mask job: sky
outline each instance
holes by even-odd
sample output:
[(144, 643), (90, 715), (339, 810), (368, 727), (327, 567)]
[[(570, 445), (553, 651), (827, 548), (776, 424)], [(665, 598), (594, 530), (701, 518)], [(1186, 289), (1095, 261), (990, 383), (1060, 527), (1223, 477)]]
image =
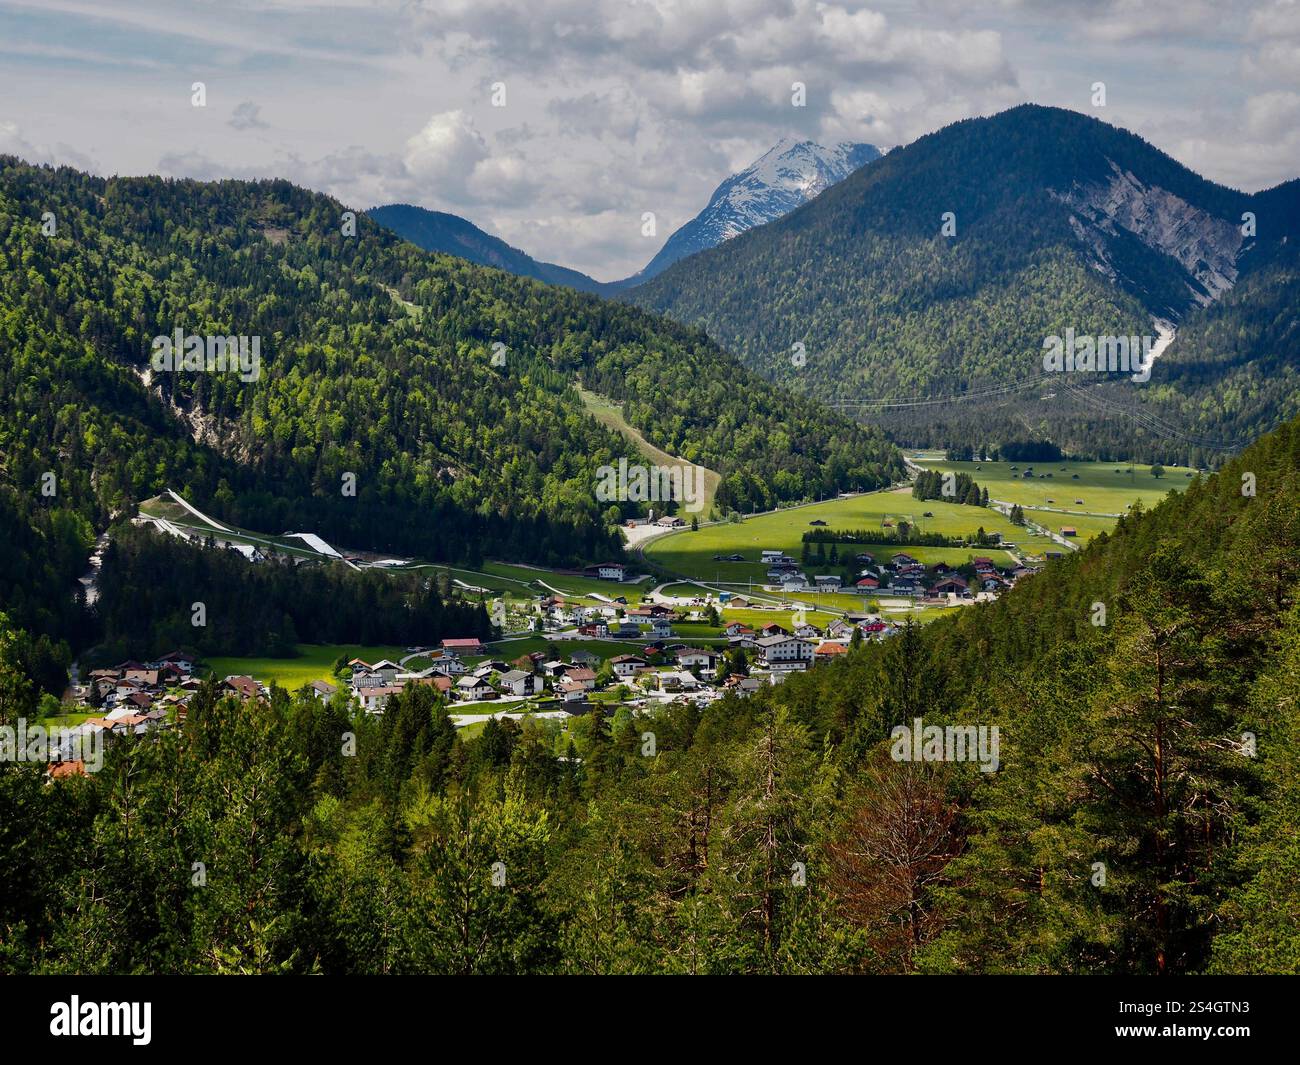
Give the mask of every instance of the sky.
[[(110, 174), (160, 174), (204, 179), (278, 176), (330, 194), (356, 209), (403, 201), (460, 215), (534, 256), (612, 281), (640, 270), (677, 227), (699, 211), (718, 184), (784, 136), (873, 143), (884, 151), (955, 121), (1031, 101), (1083, 111), (1134, 131), (1212, 180), (1251, 192), (1300, 175), (1300, 3), (1295, 0), (926, 0), (909, 4), (873, 0), (138, 0), (0, 0), (0, 152)], [(204, 106), (194, 106), (194, 83), (204, 83)], [(645, 211), (656, 216), (653, 236), (641, 224)], [(1097, 82), (1105, 84), (1105, 106), (1094, 103)]]

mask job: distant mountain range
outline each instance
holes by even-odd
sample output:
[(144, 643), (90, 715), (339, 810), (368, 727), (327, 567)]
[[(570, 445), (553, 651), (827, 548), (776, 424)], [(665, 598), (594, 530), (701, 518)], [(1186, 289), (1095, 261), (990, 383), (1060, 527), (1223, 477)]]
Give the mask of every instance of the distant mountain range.
[(402, 203), (377, 207), (367, 213), (380, 225), (428, 251), (446, 253), (523, 276), (584, 291), (611, 294), (642, 283), (684, 257), (715, 246), (747, 230), (780, 218), (881, 154), (873, 145), (843, 143), (828, 148), (807, 140), (783, 139), (747, 168), (729, 177), (715, 190), (704, 210), (674, 232), (648, 265), (632, 277), (605, 284), (575, 270), (537, 260), (458, 216)]
[[(625, 297), (706, 330), (717, 342), (769, 377), (882, 424), (906, 443), (933, 445), (996, 443), (1012, 437), (1047, 436), (1070, 449), (1103, 457), (1139, 453), (1197, 463), (1239, 446), (1300, 411), (1300, 181), (1250, 196), (1205, 180), (1131, 132), (1072, 111), (1026, 104), (995, 116), (958, 122), (888, 154), (783, 217), (681, 260)], [(1149, 336), (1177, 330), (1146, 384), (1093, 374), (1044, 372), (1044, 340), (1055, 334)]]
[(393, 204), (374, 208), (367, 213), (376, 223), (426, 250), (454, 255), (480, 265), (498, 268), (517, 275), (589, 292), (599, 291), (605, 286), (580, 272), (537, 260), (458, 216), (407, 204)]

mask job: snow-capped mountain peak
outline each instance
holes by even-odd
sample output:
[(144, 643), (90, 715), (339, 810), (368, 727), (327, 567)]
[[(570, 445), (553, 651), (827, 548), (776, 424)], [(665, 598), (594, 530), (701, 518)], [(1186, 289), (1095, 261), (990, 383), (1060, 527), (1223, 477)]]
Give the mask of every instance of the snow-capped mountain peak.
[(703, 211), (672, 234), (661, 250), (633, 282), (645, 281), (681, 258), (716, 245), (758, 225), (770, 222), (797, 208), (866, 163), (881, 155), (871, 144), (842, 143), (827, 147), (808, 140), (785, 137), (742, 171), (732, 175), (717, 187)]

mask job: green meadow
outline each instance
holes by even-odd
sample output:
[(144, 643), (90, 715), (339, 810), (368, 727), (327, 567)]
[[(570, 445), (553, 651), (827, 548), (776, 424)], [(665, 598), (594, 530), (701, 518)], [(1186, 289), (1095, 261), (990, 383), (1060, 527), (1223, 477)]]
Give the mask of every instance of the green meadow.
[(372, 662), (387, 658), (395, 662), (409, 654), (404, 648), (391, 646), (331, 645), (298, 644), (298, 656), (290, 658), (250, 657), (213, 657), (204, 660), (200, 673), (204, 676), (209, 670), (219, 678), (231, 675), (247, 675), (262, 683), (269, 684), (273, 682), (292, 692), (307, 683), (318, 680), (337, 683), (332, 674), (333, 664), (340, 655)]
[[(670, 574), (732, 586), (765, 583), (767, 567), (758, 561), (763, 549), (782, 550), (798, 560), (802, 555), (802, 534), (810, 530), (812, 520), (825, 521), (830, 529), (889, 532), (886, 522), (894, 524), (902, 518), (926, 532), (955, 537), (972, 536), (980, 526), (987, 532), (998, 532), (1030, 554), (1047, 549), (1051, 542), (1013, 525), (1007, 517), (990, 508), (972, 507), (939, 501), (913, 499), (909, 488), (890, 491), (860, 495), (748, 518), (741, 522), (703, 526), (695, 532), (687, 530), (650, 541), (644, 548), (645, 558)], [(1012, 562), (1008, 553), (994, 549), (926, 548), (864, 542), (838, 545), (841, 556), (866, 551), (882, 562), (899, 549), (927, 563), (942, 561), (957, 564), (983, 554), (1004, 565)], [(803, 570), (809, 575), (843, 572), (843, 566), (811, 563)], [(746, 562), (714, 561), (713, 555), (744, 554)]]
[[(1029, 508), (1046, 507), (1069, 514), (1114, 515), (1123, 513), (1138, 499), (1148, 509), (1163, 499), (1170, 491), (1182, 491), (1192, 482), (1195, 471), (1185, 467), (1165, 467), (1162, 477), (1153, 476), (1149, 465), (1131, 466), (1119, 463), (1062, 461), (1054, 463), (947, 462), (939, 454), (929, 452), (913, 455), (913, 461), (928, 468), (967, 473), (995, 499)], [(1072, 524), (1078, 527), (1081, 523), (1054, 519), (1040, 522), (1056, 530), (1060, 524)], [(1033, 478), (1025, 478), (1026, 467), (1032, 467)]]

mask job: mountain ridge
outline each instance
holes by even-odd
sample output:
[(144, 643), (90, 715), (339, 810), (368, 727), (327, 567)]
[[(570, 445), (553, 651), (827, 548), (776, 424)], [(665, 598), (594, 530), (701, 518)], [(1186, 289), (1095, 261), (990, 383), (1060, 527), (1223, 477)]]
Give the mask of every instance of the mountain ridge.
[[(1206, 329), (1237, 305), (1224, 297), (1250, 276), (1271, 272), (1288, 285), (1300, 240), (1300, 184), (1291, 182), (1251, 195), (1202, 178), (1135, 134), (1078, 112), (1023, 104), (988, 118), (965, 119), (896, 149), (785, 217), (679, 262), (624, 297), (707, 330), (713, 339), (770, 378), (823, 399), (874, 413), (901, 441), (928, 446), (993, 442), (1014, 433), (1050, 433), (1073, 452), (1109, 457), (1126, 452), (1200, 464), (1212, 457), (1198, 439), (1243, 442), (1290, 415), (1293, 390), (1277, 388), (1273, 380), (1297, 361), (1295, 348), (1260, 347), (1247, 357), (1265, 373), (1264, 387), (1239, 372), (1239, 360), (1224, 359), (1227, 389), (1206, 389), (1203, 354), (1187, 359)], [(1078, 377), (1040, 388), (1042, 342), (1052, 334), (1150, 335), (1156, 318), (1181, 323), (1177, 340), (1159, 362), (1153, 387), (1140, 394), (1100, 379), (1084, 390), (1121, 414), (1102, 416), (1082, 401)], [(1152, 404), (1178, 431), (1172, 436), (1131, 429), (1133, 420)], [(1238, 388), (1261, 393), (1245, 412), (1235, 398)], [(792, 366), (787, 353), (797, 343), (808, 353), (804, 366)], [(1257, 217), (1258, 237), (1244, 234), (1247, 211)], [(975, 397), (994, 389), (999, 394), (987, 403)]]
[(578, 271), (534, 258), (460, 216), (403, 203), (375, 207), (366, 212), (375, 222), (428, 251), (437, 251), (467, 259), (472, 262), (556, 285), (562, 285), (586, 292), (601, 292), (606, 285)]

